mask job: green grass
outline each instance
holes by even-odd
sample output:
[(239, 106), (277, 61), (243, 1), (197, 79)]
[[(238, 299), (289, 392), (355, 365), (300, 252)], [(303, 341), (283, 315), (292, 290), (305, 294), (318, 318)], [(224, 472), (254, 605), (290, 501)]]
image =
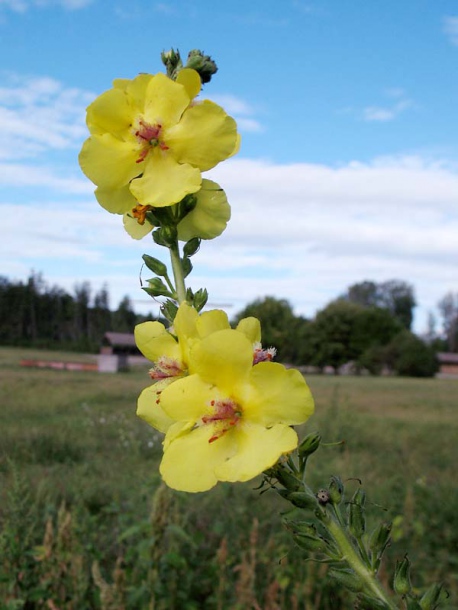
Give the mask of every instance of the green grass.
[[(106, 609), (147, 610), (154, 595), (157, 609), (234, 608), (282, 608), (323, 610), (353, 607), (325, 578), (325, 566), (307, 563), (280, 526), (278, 512), (287, 508), (275, 494), (254, 492), (254, 483), (219, 486), (206, 494), (188, 495), (161, 490), (157, 466), (161, 456), (161, 436), (135, 416), (136, 398), (149, 381), (146, 366), (117, 375), (19, 368), (20, 358), (31, 358), (87, 361), (94, 357), (2, 347), (0, 354), (0, 517), (3, 549), (8, 558), (0, 575), (0, 608), (50, 608), (49, 600), (65, 610)], [(455, 471), (458, 454), (457, 380), (310, 376), (308, 380), (316, 400), (316, 413), (302, 432), (319, 430), (324, 444), (310, 461), (309, 480), (314, 489), (326, 486), (331, 475), (339, 473), (351, 493), (361, 479), (368, 494), (370, 521), (395, 519), (394, 542), (389, 551), (388, 563), (408, 552), (414, 563), (413, 582), (420, 588), (437, 579), (444, 579), (450, 592), (449, 609), (458, 607), (458, 496)]]

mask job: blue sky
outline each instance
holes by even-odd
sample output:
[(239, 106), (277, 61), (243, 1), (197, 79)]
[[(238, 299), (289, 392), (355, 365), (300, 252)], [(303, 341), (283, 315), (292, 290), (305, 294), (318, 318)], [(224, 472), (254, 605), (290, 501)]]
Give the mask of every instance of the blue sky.
[(47, 280), (71, 291), (76, 283), (89, 279), (95, 291), (107, 282), (114, 306), (127, 293), (138, 310), (159, 309), (138, 287), (142, 252), (163, 256), (147, 238), (137, 243), (124, 233), (120, 219), (100, 209), (92, 194), (93, 186), (80, 172), (76, 158), (85, 137), (84, 108), (116, 78), (161, 70), (160, 51), (177, 46), (184, 56), (190, 48), (201, 48), (216, 59), (220, 71), (202, 94), (224, 106), (238, 121), (243, 139), (241, 153), (208, 173), (225, 188), (232, 206), (232, 220), (222, 238), (205, 244), (196, 257), (191, 286), (207, 286), (213, 304), (227, 304), (230, 316), (254, 298), (271, 295), (290, 300), (297, 314), (310, 316), (355, 281), (400, 279), (412, 282), (417, 296), (416, 331), (424, 331), (428, 314), (447, 291), (458, 291), (458, 5), (453, 0), (385, 0), (381, 2), (326, 0), (179, 1), (113, 0), (0, 0), (0, 182), (2, 275), (14, 280), (27, 278), (31, 269), (42, 272)]

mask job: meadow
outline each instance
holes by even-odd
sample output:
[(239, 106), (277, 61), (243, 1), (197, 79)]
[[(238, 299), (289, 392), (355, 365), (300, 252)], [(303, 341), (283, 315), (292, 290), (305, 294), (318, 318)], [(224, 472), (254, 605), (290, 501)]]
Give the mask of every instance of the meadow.
[[(149, 381), (146, 366), (118, 374), (20, 368), (20, 358), (91, 361), (91, 356), (6, 348), (0, 350), (0, 608), (35, 610), (227, 610), (351, 610), (352, 599), (326, 576), (326, 565), (309, 562), (281, 525), (280, 513), (289, 507), (273, 492), (256, 492), (257, 481), (244, 484), (221, 484), (208, 493), (191, 495), (169, 491), (161, 485), (158, 469), (161, 452), (161, 436), (135, 416), (136, 398)], [(324, 442), (309, 464), (309, 481), (314, 490), (326, 486), (332, 473), (340, 475), (351, 495), (361, 480), (368, 495), (370, 524), (380, 520), (394, 521), (393, 538), (381, 576), (387, 583), (395, 561), (407, 552), (413, 563), (413, 585), (420, 590), (434, 580), (443, 580), (450, 595), (446, 610), (458, 608), (458, 493), (455, 470), (458, 459), (458, 380), (314, 376), (307, 379), (316, 399), (316, 413), (301, 432), (320, 431)]]

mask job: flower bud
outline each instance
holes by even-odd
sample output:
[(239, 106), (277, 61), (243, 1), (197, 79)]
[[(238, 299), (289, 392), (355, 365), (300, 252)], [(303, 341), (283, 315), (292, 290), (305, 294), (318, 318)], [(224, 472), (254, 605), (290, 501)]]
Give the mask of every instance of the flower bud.
[(178, 307), (175, 302), (171, 301), (172, 300), (168, 300), (162, 304), (161, 308), (161, 312), (166, 319), (172, 324), (177, 314), (178, 308)]
[(340, 504), (343, 495), (344, 487), (340, 477), (332, 475), (329, 487), (330, 500), (332, 504), (336, 505)]
[(422, 610), (435, 610), (438, 606), (441, 600), (441, 594), (443, 590), (443, 585), (435, 583), (429, 587), (420, 600), (420, 606)]
[(393, 587), (396, 593), (400, 595), (405, 595), (411, 591), (410, 574), (410, 561), (406, 555), (403, 560), (397, 562), (395, 571)]
[(172, 48), (168, 51), (161, 52), (161, 59), (166, 68), (167, 77), (168, 76), (172, 78), (176, 76), (178, 70), (182, 68), (182, 63), (179, 51)]
[(275, 469), (274, 476), (277, 478), (278, 482), (291, 492), (295, 492), (299, 491), (302, 486), (301, 481), (296, 478), (292, 473), (285, 469), (280, 466)]
[(143, 290), (153, 297), (162, 296), (173, 297), (169, 289), (160, 279), (156, 277), (148, 280), (148, 287), (143, 287)]
[(350, 503), (348, 506), (348, 524), (350, 533), (356, 538), (358, 539), (362, 537), (365, 531), (365, 521), (364, 508), (358, 504)]
[(301, 548), (310, 552), (321, 553), (326, 553), (328, 549), (325, 541), (321, 537), (300, 534), (296, 534), (294, 538), (295, 543)]
[(146, 266), (157, 275), (163, 277), (167, 275), (167, 269), (166, 265), (159, 260), (146, 254), (145, 253), (142, 257)]
[(195, 309), (199, 312), (200, 312), (207, 302), (208, 298), (208, 293), (206, 289), (199, 289), (195, 294), (193, 298), (193, 304)]
[(288, 493), (287, 498), (292, 504), (300, 508), (316, 509), (318, 507), (318, 503), (316, 498), (312, 493), (296, 491)]
[(363, 582), (361, 578), (350, 569), (342, 569), (330, 568), (327, 573), (328, 575), (350, 591), (357, 593), (361, 592), (363, 588)]
[(197, 237), (195, 237), (186, 242), (183, 248), (183, 252), (185, 256), (190, 257), (194, 255), (199, 249), (200, 247), (201, 239)]
[(372, 567), (376, 570), (378, 569), (382, 555), (390, 541), (390, 536), (392, 525), (391, 523), (382, 522), (374, 529), (370, 536), (368, 545), (372, 555)]
[(181, 264), (184, 278), (185, 278), (191, 273), (193, 266), (189, 258), (185, 256), (181, 259)]
[(321, 441), (321, 437), (318, 432), (314, 432), (309, 434), (303, 439), (298, 448), (298, 453), (301, 458), (306, 458), (317, 450)]
[(362, 603), (361, 608), (364, 608), (364, 610), (389, 610), (389, 606), (380, 600), (371, 597), (365, 594), (358, 594), (358, 601)]
[(203, 84), (209, 82), (218, 69), (216, 64), (209, 55), (205, 55), (202, 51), (196, 49), (189, 51), (187, 62), (185, 67), (193, 69), (198, 72)]

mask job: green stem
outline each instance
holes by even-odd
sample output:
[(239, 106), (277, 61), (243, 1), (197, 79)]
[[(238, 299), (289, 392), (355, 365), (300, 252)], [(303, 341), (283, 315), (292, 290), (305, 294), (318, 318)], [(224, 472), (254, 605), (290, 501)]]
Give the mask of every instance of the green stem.
[(370, 593), (385, 604), (391, 610), (397, 610), (397, 607), (390, 601), (378, 580), (363, 562), (354, 548), (348, 536), (340, 524), (331, 516), (324, 522), (326, 527), (336, 543), (343, 556), (343, 558), (354, 571), (364, 582), (366, 589), (366, 593)]
[(178, 301), (180, 304), (186, 300), (186, 289), (183, 272), (179, 251), (178, 242), (177, 239), (173, 245), (169, 247), (172, 267), (175, 283), (175, 287)]

